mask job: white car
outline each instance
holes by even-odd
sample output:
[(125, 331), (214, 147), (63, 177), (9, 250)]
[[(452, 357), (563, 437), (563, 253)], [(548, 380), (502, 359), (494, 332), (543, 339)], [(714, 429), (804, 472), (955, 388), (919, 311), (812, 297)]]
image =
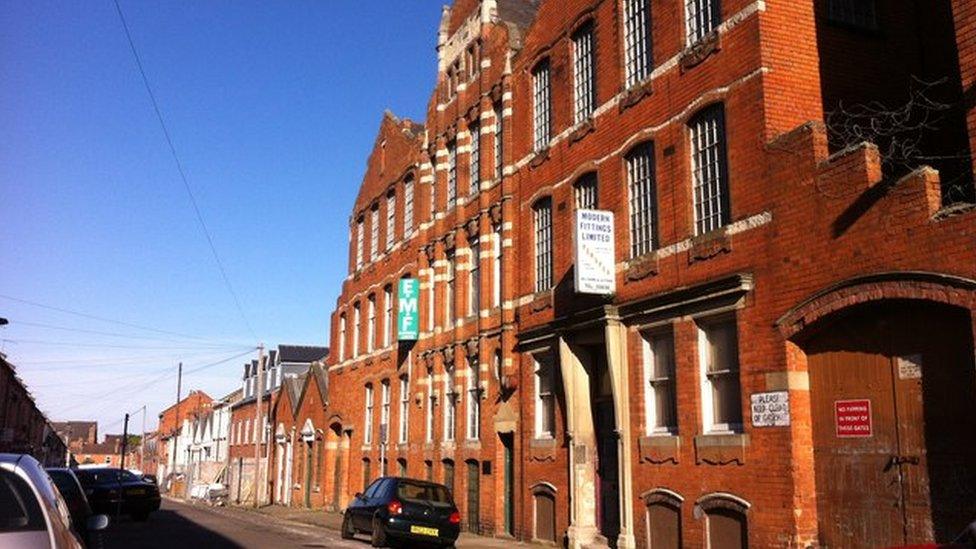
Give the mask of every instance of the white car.
[[(9, 454), (0, 454), (0, 547), (7, 549), (83, 549), (84, 545), (77, 537), (71, 527), (71, 521), (67, 506), (49, 476), (35, 459), (29, 455)], [(104, 515), (96, 515), (89, 518), (88, 530), (102, 530), (108, 525), (108, 518)]]

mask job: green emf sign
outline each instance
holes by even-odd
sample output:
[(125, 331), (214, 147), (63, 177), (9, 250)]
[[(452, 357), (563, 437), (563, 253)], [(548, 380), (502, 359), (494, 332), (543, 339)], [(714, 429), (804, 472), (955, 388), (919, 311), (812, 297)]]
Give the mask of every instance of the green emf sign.
[(419, 281), (416, 279), (400, 279), (398, 289), (398, 340), (417, 340), (419, 335), (419, 313), (418, 309), (419, 297)]

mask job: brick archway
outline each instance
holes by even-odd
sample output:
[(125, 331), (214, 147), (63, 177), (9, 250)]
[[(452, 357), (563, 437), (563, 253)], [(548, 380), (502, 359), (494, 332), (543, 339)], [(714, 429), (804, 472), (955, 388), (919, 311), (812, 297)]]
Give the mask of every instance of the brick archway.
[(920, 300), (946, 304), (976, 311), (976, 280), (947, 274), (917, 271), (896, 271), (878, 273), (846, 280), (819, 291), (793, 308), (777, 320), (776, 325), (784, 339), (792, 340), (807, 328), (835, 312), (860, 304), (884, 300)]

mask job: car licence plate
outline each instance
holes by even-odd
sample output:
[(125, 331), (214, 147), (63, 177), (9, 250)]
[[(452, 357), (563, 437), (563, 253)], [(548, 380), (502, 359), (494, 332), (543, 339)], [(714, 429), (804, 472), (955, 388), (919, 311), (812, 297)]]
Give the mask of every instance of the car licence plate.
[(434, 528), (412, 525), (410, 531), (414, 534), (418, 534), (437, 537), (439, 533), (438, 529)]
[(135, 489), (127, 491), (127, 495), (145, 495), (146, 491), (143, 489)]

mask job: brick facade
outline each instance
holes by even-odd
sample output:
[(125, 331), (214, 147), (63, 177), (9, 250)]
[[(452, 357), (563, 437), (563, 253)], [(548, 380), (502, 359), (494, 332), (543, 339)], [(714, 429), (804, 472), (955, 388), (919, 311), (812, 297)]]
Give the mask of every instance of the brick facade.
[[(933, 303), (964, 310), (975, 334), (976, 211), (959, 199), (973, 196), (969, 147), (976, 129), (970, 100), (974, 49), (972, 26), (958, 16), (974, 9), (972, 1), (941, 2), (932, 12), (910, 12), (907, 2), (879, 3), (874, 29), (853, 29), (835, 23), (824, 2), (726, 0), (707, 4), (719, 7), (713, 30), (689, 46), (683, 1), (649, 1), (652, 71), (626, 87), (626, 1), (458, 2), (444, 13), (438, 39), (439, 74), (424, 126), (385, 114), (350, 220), (349, 272), (333, 315), (327, 404), (306, 414), (325, 440), (321, 504), (338, 507), (382, 473), (426, 477), (451, 484), (466, 528), (491, 535), (582, 545), (650, 546), (654, 513), (676, 512), (679, 538), (686, 546), (720, 546), (718, 533), (741, 527), (746, 544), (756, 547), (804, 547), (824, 541), (815, 458), (814, 402), (808, 369), (809, 344), (852, 310), (869, 310), (882, 325), (889, 303)], [(920, 141), (923, 151), (950, 151), (956, 164), (941, 166), (964, 191), (949, 197), (940, 172), (919, 165), (893, 174), (886, 169), (884, 149), (870, 143), (831, 147), (824, 111), (873, 99), (897, 103), (891, 89), (940, 74), (947, 78), (945, 130)], [(574, 289), (573, 224), (576, 182), (595, 173), (598, 209), (614, 212), (616, 291), (610, 296), (580, 295)], [(653, 178), (651, 249), (635, 254), (631, 160), (633, 151), (647, 151)], [(387, 336), (387, 310), (397, 311), (396, 286), (400, 278), (420, 279), (420, 337), (415, 343)], [(573, 38), (593, 29), (595, 110), (578, 123), (575, 118)], [(709, 175), (694, 169), (701, 142), (714, 135), (722, 220), (704, 231), (696, 183)], [(722, 409), (710, 365), (717, 330), (732, 330), (736, 402)], [(670, 350), (674, 418), (652, 408), (651, 346), (660, 339)], [(750, 413), (750, 395), (785, 390), (791, 404), (789, 426), (756, 427)], [(546, 66), (550, 96), (549, 139), (538, 145), (535, 75)], [(551, 271), (537, 269), (540, 210), (551, 218)], [(408, 440), (399, 442), (401, 378), (407, 380)], [(944, 34), (920, 47), (907, 20)], [(478, 409), (478, 437), (468, 440), (468, 412)], [(404, 226), (405, 194), (412, 181), (414, 211)], [(380, 424), (387, 424), (386, 469), (381, 461)], [(473, 152), (480, 151), (477, 189), (471, 187)], [(552, 400), (544, 394), (546, 365), (551, 368)], [(501, 123), (501, 162), (495, 160), (497, 124)], [(388, 204), (394, 205), (392, 238), (387, 234)], [(470, 288), (476, 259), (480, 292)], [(551, 272), (551, 284), (537, 281), (540, 272)], [(553, 402), (551, 425), (541, 414)], [(454, 436), (447, 430), (454, 401)]]

